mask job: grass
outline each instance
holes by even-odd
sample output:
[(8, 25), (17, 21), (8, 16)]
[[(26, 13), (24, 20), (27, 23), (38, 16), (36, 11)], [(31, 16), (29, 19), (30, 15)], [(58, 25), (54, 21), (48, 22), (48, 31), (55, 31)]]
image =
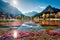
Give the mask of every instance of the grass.
[(14, 22), (14, 20), (0, 20), (0, 22)]
[(44, 27), (46, 29), (52, 30), (59, 29), (60, 27), (60, 26), (41, 26)]

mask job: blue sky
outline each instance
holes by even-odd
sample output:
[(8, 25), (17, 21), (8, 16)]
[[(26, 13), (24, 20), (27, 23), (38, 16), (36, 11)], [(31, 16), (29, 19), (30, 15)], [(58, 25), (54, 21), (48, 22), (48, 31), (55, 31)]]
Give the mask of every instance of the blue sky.
[(60, 8), (60, 0), (2, 0), (9, 3), (13, 6), (17, 8), (23, 13), (27, 13), (33, 11), (40, 12), (44, 9), (49, 5), (54, 6), (52, 7)]

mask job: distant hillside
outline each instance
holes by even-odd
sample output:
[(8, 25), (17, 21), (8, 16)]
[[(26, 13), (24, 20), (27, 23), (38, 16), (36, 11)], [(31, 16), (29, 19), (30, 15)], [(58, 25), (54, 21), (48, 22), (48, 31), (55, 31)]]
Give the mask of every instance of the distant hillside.
[(0, 12), (4, 12), (2, 13), (5, 14), (9, 16), (9, 15), (12, 16), (16, 16), (20, 15), (21, 16), (25, 16), (21, 13), (23, 12), (21, 12), (16, 8), (12, 6), (8, 3), (4, 2), (1, 0), (0, 1)]
[(37, 12), (33, 11), (31, 12), (26, 13), (23, 15), (31, 17), (37, 14)]

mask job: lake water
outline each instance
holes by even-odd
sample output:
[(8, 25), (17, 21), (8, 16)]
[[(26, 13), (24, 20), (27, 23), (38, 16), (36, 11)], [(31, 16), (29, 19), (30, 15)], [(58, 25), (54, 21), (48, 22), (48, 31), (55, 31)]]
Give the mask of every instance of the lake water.
[(25, 31), (34, 31), (45, 30), (43, 27), (35, 23), (33, 23), (27, 22), (29, 23), (25, 23), (21, 25), (18, 29), (18, 30)]
[(47, 29), (45, 28), (50, 29), (55, 29), (53, 28), (57, 29), (56, 28), (52, 26), (48, 27), (44, 27), (40, 25), (36, 24), (38, 23), (30, 22), (31, 21), (27, 22), (26, 22), (21, 25), (22, 26), (14, 27), (7, 27), (9, 26), (5, 27), (7, 26), (3, 27), (0, 27), (0, 31), (5, 32), (9, 31), (10, 30), (16, 29), (22, 31), (41, 31), (39, 30), (45, 31)]

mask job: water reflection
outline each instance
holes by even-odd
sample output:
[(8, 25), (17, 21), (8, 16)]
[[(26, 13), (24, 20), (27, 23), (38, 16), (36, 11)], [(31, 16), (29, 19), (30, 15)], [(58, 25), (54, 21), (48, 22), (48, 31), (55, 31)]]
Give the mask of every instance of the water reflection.
[(45, 30), (43, 27), (35, 23), (31, 22), (27, 22), (23, 24), (18, 28), (18, 30), (27, 31), (36, 31), (41, 30)]

